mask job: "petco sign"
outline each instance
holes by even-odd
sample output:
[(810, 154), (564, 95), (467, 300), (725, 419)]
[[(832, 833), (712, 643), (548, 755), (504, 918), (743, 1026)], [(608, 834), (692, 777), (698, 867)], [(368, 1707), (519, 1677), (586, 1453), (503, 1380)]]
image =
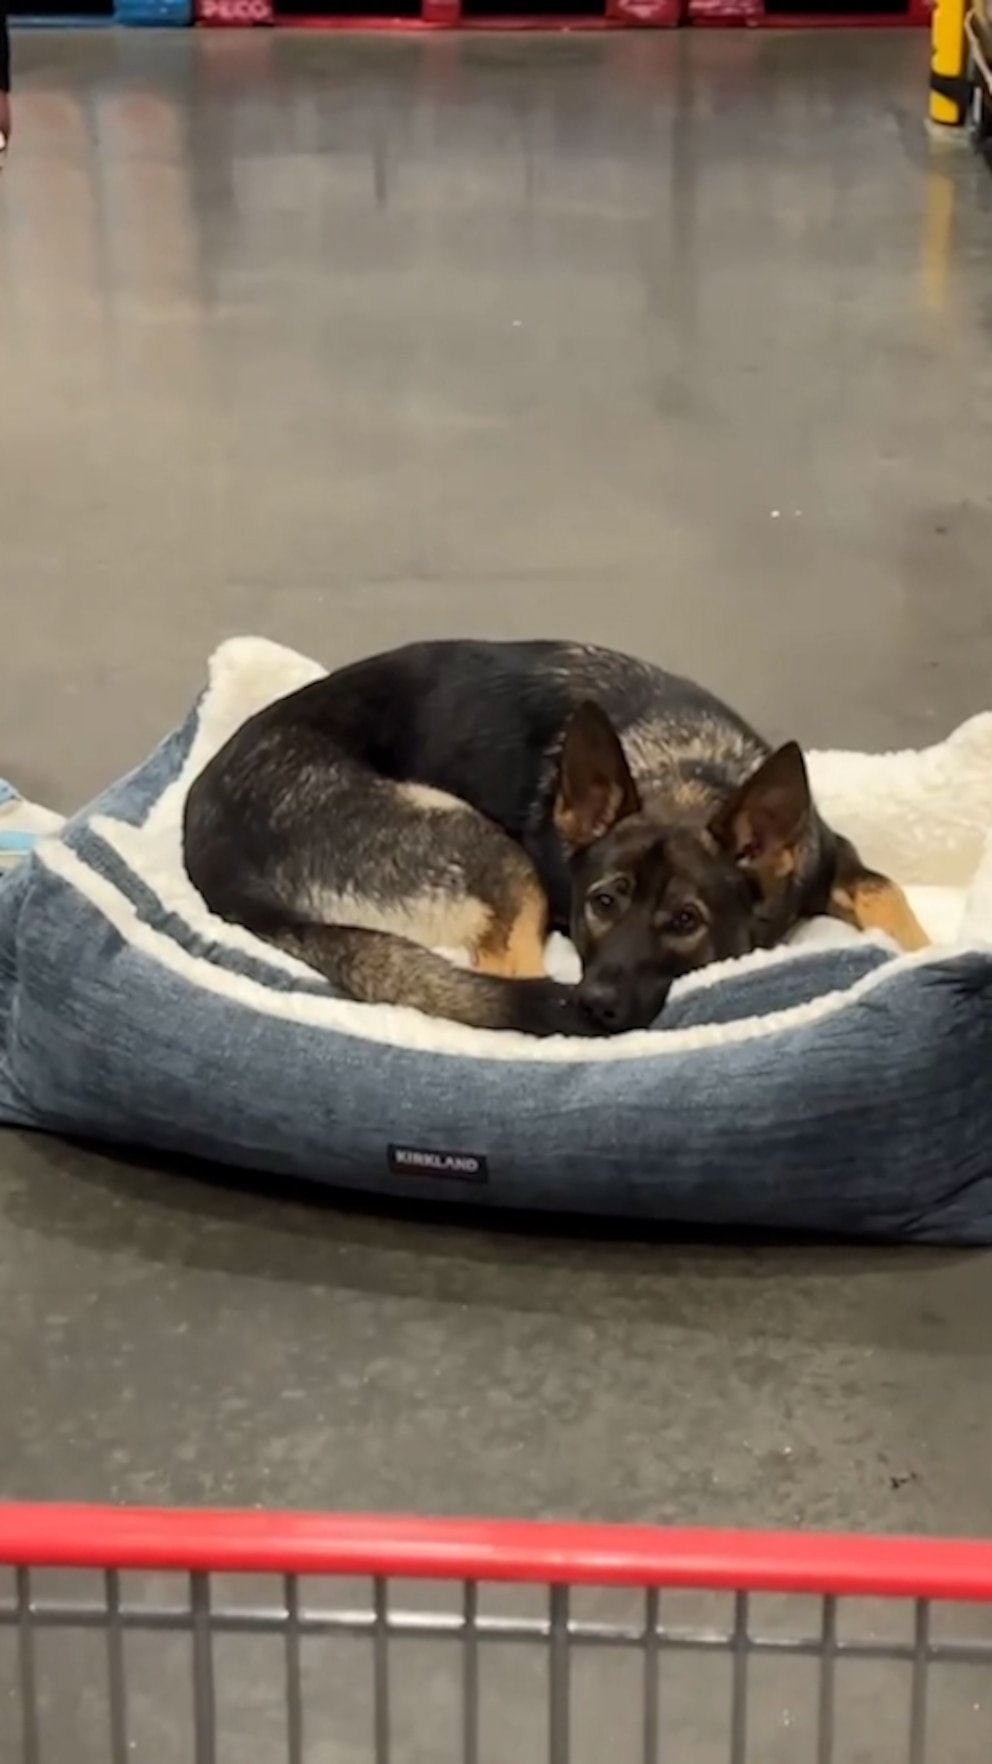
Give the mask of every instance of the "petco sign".
[(228, 26), (242, 27), (249, 26), (270, 26), (273, 22), (273, 0), (197, 0), (196, 14), (199, 24), (217, 27)]

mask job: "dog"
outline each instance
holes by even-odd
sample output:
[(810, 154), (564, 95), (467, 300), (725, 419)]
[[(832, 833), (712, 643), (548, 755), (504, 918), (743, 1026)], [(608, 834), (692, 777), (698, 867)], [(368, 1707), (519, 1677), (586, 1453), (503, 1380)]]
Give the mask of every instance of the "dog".
[[(772, 946), (807, 918), (827, 912), (863, 929), (883, 929), (909, 950), (927, 941), (900, 888), (864, 865), (851, 843), (829, 828), (814, 807), (802, 752), (793, 741), (774, 750), (731, 709), (686, 679), (605, 648), (559, 642), (491, 642), (425, 641), (349, 665), (262, 709), (228, 740), (193, 783), (185, 808), (184, 851), (188, 874), (211, 911), (302, 960), (354, 1000), (407, 1006), (474, 1026), (536, 1034), (611, 1035), (654, 1023), (675, 978), (709, 963)], [(583, 964), (578, 986), (558, 985), (544, 970), (548, 929), (568, 932)], [(468, 951), (470, 970), (445, 959), (444, 948)]]

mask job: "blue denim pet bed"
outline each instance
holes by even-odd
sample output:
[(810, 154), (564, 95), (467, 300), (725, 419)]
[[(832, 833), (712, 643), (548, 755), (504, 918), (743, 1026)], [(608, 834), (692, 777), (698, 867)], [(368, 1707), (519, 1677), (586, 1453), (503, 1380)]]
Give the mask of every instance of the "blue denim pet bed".
[[(343, 1001), (311, 970), (209, 915), (186, 877), (181, 858), (181, 807), (192, 777), (241, 720), (321, 672), (313, 663), (259, 639), (236, 639), (217, 651), (206, 691), (183, 725), (142, 764), (0, 878), (0, 1122), (181, 1153), (381, 1195), (711, 1225), (793, 1229), (942, 1243), (992, 1243), (992, 714), (974, 718), (943, 744), (918, 754), (812, 756), (813, 781), (826, 816), (910, 889), (918, 913), (944, 940), (921, 956), (906, 956), (830, 923), (809, 927), (794, 946), (707, 971), (679, 983), (657, 1028), (606, 1041), (540, 1040), (468, 1029), (402, 1009)], [(17, 804), (0, 795), (0, 847), (18, 843)]]

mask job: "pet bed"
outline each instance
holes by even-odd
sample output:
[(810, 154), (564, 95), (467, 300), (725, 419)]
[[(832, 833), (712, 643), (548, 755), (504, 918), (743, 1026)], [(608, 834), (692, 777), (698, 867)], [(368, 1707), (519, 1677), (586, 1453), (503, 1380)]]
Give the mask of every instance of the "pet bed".
[(825, 816), (856, 840), (865, 857), (903, 882), (940, 946), (912, 957), (826, 921), (807, 927), (792, 946), (692, 975), (676, 985), (657, 1027), (610, 1040), (537, 1039), (465, 1028), (398, 1008), (343, 1001), (313, 971), (210, 915), (184, 874), (180, 835), (183, 799), (193, 777), (236, 726), (260, 707), (320, 674), (315, 664), (260, 639), (235, 639), (216, 652), (201, 700), (143, 765), (38, 844), (28, 860), (0, 879), (0, 1122), (132, 1144), (389, 1196), (688, 1224), (772, 1228), (946, 1243), (992, 1243), (992, 713), (975, 717), (944, 742), (921, 753), (812, 756), (811, 775)]

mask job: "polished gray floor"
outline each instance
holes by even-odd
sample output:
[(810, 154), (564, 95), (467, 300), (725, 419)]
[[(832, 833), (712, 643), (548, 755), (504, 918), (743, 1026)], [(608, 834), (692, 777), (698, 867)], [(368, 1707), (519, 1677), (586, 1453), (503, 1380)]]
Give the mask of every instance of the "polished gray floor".
[[(930, 147), (922, 126), (927, 44), (914, 34), (381, 40), (255, 35), (21, 35), (16, 145), (0, 191), (0, 533), (5, 641), (0, 652), (0, 770), (67, 807), (138, 757), (197, 691), (207, 652), (222, 635), (255, 629), (333, 660), (423, 633), (571, 633), (635, 648), (704, 677), (769, 729), (828, 744), (924, 742), (992, 699), (990, 315), (992, 311), (992, 182), (969, 156)], [(992, 1282), (983, 1254), (567, 1240), (311, 1206), (11, 1134), (0, 1143), (0, 1482), (8, 1494), (597, 1516), (613, 1518), (992, 1531)], [(486, 1764), (527, 1764), (543, 1755), (509, 1682)], [(992, 1712), (971, 1692), (954, 1715), (941, 1764), (988, 1757)], [(278, 1760), (245, 1680), (236, 1678), (240, 1764)], [(318, 1764), (351, 1764), (368, 1754), (338, 1734), (314, 1745)], [(766, 1764), (806, 1757), (784, 1729), (753, 1756)], [(448, 1753), (420, 1730), (399, 1755), (433, 1764)], [(629, 1755), (592, 1723), (582, 1760)], [(687, 1740), (687, 1764), (725, 1756)], [(174, 1764), (161, 1735), (140, 1755)], [(881, 1742), (847, 1756), (889, 1764)]]

